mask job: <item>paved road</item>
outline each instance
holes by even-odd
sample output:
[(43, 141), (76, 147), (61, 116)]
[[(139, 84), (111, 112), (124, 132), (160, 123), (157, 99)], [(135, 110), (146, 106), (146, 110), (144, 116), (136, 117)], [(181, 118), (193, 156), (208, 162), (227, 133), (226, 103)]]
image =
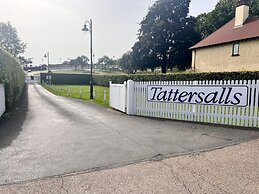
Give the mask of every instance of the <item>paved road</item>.
[(259, 131), (240, 130), (229, 128), (196, 124), (151, 119), (128, 116), (121, 113), (79, 100), (55, 96), (38, 85), (28, 85), (28, 92), (25, 92), (22, 105), (14, 114), (7, 115), (7, 118), (0, 120), (0, 185), (10, 183), (80, 171), (85, 170), (103, 169), (111, 166), (118, 166), (153, 158), (157, 156), (165, 156), (175, 154), (181, 154), (216, 148), (231, 144), (240, 142), (259, 137)]

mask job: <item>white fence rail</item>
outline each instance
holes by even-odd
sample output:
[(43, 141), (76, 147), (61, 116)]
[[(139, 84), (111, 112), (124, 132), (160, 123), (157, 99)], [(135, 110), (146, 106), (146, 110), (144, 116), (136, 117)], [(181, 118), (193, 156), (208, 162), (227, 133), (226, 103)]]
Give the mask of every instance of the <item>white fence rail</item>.
[(5, 92), (4, 85), (0, 84), (0, 118), (6, 110), (5, 101)]
[[(128, 81), (127, 84), (127, 90), (123, 89), (126, 85), (120, 86), (120, 89), (115, 90), (115, 88), (111, 88), (111, 102), (114, 103), (126, 104), (128, 106), (122, 108), (123, 110), (127, 109), (127, 114), (142, 116), (162, 118), (186, 121), (209, 123), (229, 125), (251, 127), (259, 127), (259, 113), (258, 109), (259, 101), (259, 80), (255, 81), (248, 80), (238, 80), (236, 81), (187, 81), (153, 82), (138, 82)], [(148, 87), (152, 86), (175, 86), (180, 87), (189, 86), (189, 93), (193, 88), (210, 87), (210, 92), (212, 87), (216, 87), (214, 94), (218, 88), (227, 88), (224, 94), (220, 94), (226, 98), (223, 105), (216, 103), (217, 105), (197, 103), (193, 104), (175, 102), (173, 101), (169, 102), (164, 100), (158, 101), (150, 101), (150, 96), (148, 88)], [(239, 101), (238, 96), (241, 93), (237, 92), (239, 88), (245, 91), (246, 103), (242, 102), (240, 106), (233, 103)], [(229, 88), (233, 88), (237, 93), (231, 106), (227, 106), (225, 102), (230, 100), (228, 100), (230, 92)], [(127, 91), (124, 97), (122, 91)], [(159, 99), (163, 97), (163, 93), (161, 93)], [(123, 102), (127, 99), (126, 103)], [(115, 108), (117, 109), (122, 111), (121, 109)]]
[(123, 112), (126, 112), (126, 82), (123, 83), (125, 84), (112, 84), (110, 81), (110, 106), (113, 107), (113, 108)]

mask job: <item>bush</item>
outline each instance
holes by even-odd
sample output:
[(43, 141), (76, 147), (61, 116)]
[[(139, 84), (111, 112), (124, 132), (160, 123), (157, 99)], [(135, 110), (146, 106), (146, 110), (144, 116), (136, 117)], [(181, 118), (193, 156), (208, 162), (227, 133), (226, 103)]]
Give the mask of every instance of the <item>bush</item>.
[(7, 110), (11, 110), (10, 109), (19, 98), (24, 86), (25, 81), (24, 72), (19, 62), (7, 52), (0, 48), (0, 83), (4, 84), (5, 85), (6, 105)]
[(105, 86), (109, 86), (109, 81), (112, 81), (113, 83), (118, 84), (125, 82), (123, 81), (132, 80), (137, 82), (142, 81), (184, 81), (205, 80), (255, 80), (259, 79), (259, 73), (258, 71), (256, 72), (223, 72), (195, 73), (186, 73), (164, 74), (152, 74), (154, 75), (147, 74), (149, 75), (142, 74), (116, 75), (94, 75), (93, 80), (94, 78), (94, 84), (96, 85)]

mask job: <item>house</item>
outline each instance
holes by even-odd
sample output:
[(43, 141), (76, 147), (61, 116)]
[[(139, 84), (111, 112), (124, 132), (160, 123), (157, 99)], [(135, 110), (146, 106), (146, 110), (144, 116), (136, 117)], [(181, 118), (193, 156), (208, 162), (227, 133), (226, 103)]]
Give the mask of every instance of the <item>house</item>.
[(235, 18), (233, 19), (215, 32), (203, 40), (192, 47), (191, 46), (192, 54), (192, 67), (194, 71), (201, 72), (211, 72), (234, 71), (259, 71), (259, 17), (249, 17), (249, 0), (239, 0), (236, 7), (236, 11)]

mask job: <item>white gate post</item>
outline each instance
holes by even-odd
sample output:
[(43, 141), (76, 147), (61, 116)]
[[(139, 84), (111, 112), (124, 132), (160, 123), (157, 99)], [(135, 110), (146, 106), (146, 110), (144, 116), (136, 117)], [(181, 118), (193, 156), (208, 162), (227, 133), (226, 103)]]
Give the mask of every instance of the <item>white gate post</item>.
[(112, 86), (111, 88), (112, 84), (112, 81), (109, 81), (109, 91), (110, 89), (109, 96), (109, 106), (113, 105), (112, 104), (113, 97)]
[(135, 96), (134, 85), (134, 81), (130, 80), (128, 80), (127, 83), (127, 95), (126, 93), (127, 97), (127, 112), (125, 112), (129, 115), (135, 115)]
[(127, 81), (124, 81), (123, 86), (124, 84), (124, 97), (123, 101), (124, 105), (124, 109), (123, 112), (127, 114), (127, 97), (128, 99), (127, 94)]

